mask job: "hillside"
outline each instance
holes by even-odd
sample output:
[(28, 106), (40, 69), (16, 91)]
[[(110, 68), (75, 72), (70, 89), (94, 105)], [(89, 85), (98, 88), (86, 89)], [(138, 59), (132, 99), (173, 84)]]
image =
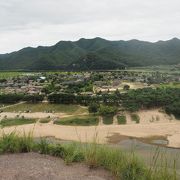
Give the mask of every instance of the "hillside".
[(69, 41), (61, 41), (54, 45), (55, 46), (45, 47), (40, 46), (36, 48), (27, 47), (21, 50), (13, 53), (0, 55), (0, 70), (51, 70), (55, 69), (64, 70), (85, 70), (108, 69), (120, 69), (125, 67), (142, 66), (158, 65), (165, 64), (163, 65), (180, 64), (180, 40), (176, 38), (166, 41), (159, 41), (155, 43), (140, 41), (136, 40), (124, 41), (109, 41), (104, 39), (98, 38), (92, 39), (81, 39), (75, 42)]

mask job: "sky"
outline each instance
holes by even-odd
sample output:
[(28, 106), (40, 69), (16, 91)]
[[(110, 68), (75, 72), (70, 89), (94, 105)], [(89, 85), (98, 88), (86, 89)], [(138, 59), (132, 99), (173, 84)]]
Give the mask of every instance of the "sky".
[(125, 40), (136, 39), (154, 42), (160, 40), (167, 40), (175, 37), (180, 38), (180, 0), (0, 0), (0, 54), (16, 51), (22, 48), (30, 46), (32, 47), (36, 47), (40, 45), (45, 46), (53, 45), (61, 40), (70, 40), (75, 41), (81, 38), (90, 38), (99, 37), (111, 40)]

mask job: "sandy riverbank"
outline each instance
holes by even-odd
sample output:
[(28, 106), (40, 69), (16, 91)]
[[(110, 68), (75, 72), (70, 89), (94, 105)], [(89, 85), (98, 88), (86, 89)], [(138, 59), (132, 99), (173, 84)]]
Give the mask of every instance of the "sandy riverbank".
[[(101, 123), (97, 126), (80, 127), (80, 126), (74, 127), (76, 126), (66, 126), (56, 125), (51, 122), (47, 124), (43, 124), (39, 123), (14, 127), (7, 127), (0, 131), (9, 132), (13, 131), (15, 129), (19, 132), (24, 132), (22, 131), (28, 132), (33, 130), (34, 136), (37, 137), (41, 137), (52, 136), (59, 139), (68, 140), (80, 141), (85, 142), (92, 142), (96, 138), (97, 143), (108, 143), (109, 138), (107, 137), (111, 137), (115, 134), (118, 134), (120, 138), (120, 136), (127, 136), (139, 138), (144, 138), (154, 136), (159, 136), (166, 137), (169, 142), (168, 146), (172, 147), (176, 147), (180, 148), (180, 122), (173, 117), (169, 116), (158, 109), (148, 110), (140, 111), (136, 113), (140, 118), (140, 124), (136, 124), (130, 120), (130, 115), (126, 113), (127, 123), (126, 125), (118, 125), (114, 124), (110, 125), (104, 125)], [(39, 112), (37, 113), (21, 113), (21, 116), (28, 118), (47, 118), (49, 115), (52, 119), (55, 118), (59, 118), (71, 116), (63, 113), (43, 113)], [(16, 117), (17, 113), (0, 113), (0, 120), (5, 116), (9, 118)], [(116, 135), (116, 141), (118, 140)], [(121, 140), (121, 138), (118, 139)]]
[[(41, 137), (52, 136), (59, 139), (67, 140), (71, 140), (85, 142), (91, 142), (96, 138), (97, 143), (107, 143), (108, 141), (108, 137), (112, 136), (115, 133), (122, 135), (134, 137), (138, 137), (161, 136), (166, 136), (169, 141), (169, 142), (168, 146), (173, 147), (179, 147), (180, 149), (180, 122), (173, 122), (169, 123), (147, 124), (141, 124), (119, 125), (106, 125), (86, 127), (81, 127), (65, 126), (55, 125), (51, 123), (46, 124), (42, 124), (38, 123), (34, 125), (33, 124), (29, 125), (24, 125), (16, 127), (16, 132), (17, 131), (22, 133), (23, 131), (28, 132), (33, 130), (33, 133), (35, 137)], [(2, 130), (0, 131), (9, 132), (14, 131), (15, 127), (9, 127)]]

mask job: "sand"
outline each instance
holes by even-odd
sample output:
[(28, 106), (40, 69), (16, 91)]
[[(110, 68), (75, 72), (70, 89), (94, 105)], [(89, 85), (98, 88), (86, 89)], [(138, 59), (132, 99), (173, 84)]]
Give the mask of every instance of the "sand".
[[(80, 126), (66, 126), (56, 125), (51, 122), (46, 124), (37, 123), (35, 124), (25, 125), (14, 127), (7, 127), (0, 131), (8, 132), (12, 132), (16, 127), (16, 131), (20, 132), (20, 133), (24, 132), (28, 132), (33, 130), (34, 137), (45, 137), (50, 136), (60, 139), (65, 140), (69, 140), (85, 142), (92, 142), (95, 138), (97, 143), (108, 143), (108, 137), (113, 136), (111, 135), (117, 134), (127, 136), (141, 138), (143, 137), (160, 136), (168, 137), (167, 138), (169, 142), (168, 147), (176, 147), (180, 148), (180, 121), (174, 119), (174, 117), (171, 117), (162, 112), (158, 109), (153, 109), (155, 110), (141, 111), (137, 113), (140, 117), (140, 124), (130, 123), (130, 116), (127, 116), (129, 124), (123, 125), (118, 125), (114, 124), (110, 125), (104, 125), (100, 122), (98, 126), (88, 126), (84, 127)], [(33, 117), (37, 116), (41, 118), (46, 116), (47, 118), (48, 113), (28, 113), (25, 117), (29, 116)], [(67, 116), (62, 114), (51, 114), (52, 116), (56, 117)], [(8, 117), (13, 114), (8, 113)], [(5, 115), (2, 112), (0, 116)]]
[[(79, 127), (67, 126), (55, 125), (51, 123), (45, 124), (41, 124), (37, 123), (36, 125), (30, 124), (32, 125), (27, 125), (17, 126), (16, 131), (21, 132), (19, 133), (25, 132), (23, 131), (28, 132), (33, 130), (33, 133), (35, 137), (41, 137), (52, 136), (59, 139), (66, 140), (71, 140), (85, 142), (92, 142), (95, 138), (98, 143), (107, 143), (108, 141), (108, 136), (112, 136), (114, 133), (118, 133), (122, 135), (134, 137), (138, 137), (159, 136), (166, 136), (169, 141), (169, 145), (167, 146), (174, 147), (180, 147), (180, 122), (172, 122), (170, 123), (146, 124), (141, 124), (119, 125), (103, 125), (95, 127), (96, 126), (86, 127)], [(2, 130), (5, 132), (12, 132), (15, 128), (15, 127), (9, 127)]]

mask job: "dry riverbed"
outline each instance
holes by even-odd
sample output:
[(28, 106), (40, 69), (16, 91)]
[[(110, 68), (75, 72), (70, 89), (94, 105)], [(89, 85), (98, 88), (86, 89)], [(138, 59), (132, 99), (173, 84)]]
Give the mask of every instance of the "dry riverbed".
[[(139, 138), (144, 141), (147, 139), (147, 143), (153, 137), (161, 137), (162, 140), (167, 140), (168, 142), (167, 146), (172, 147), (180, 148), (180, 122), (173, 117), (169, 116), (158, 109), (153, 109), (155, 110), (140, 111), (136, 113), (140, 118), (140, 124), (131, 123), (129, 114), (126, 114), (127, 121), (127, 125), (118, 125), (114, 124), (110, 125), (105, 125), (101, 123), (97, 126), (70, 126), (56, 125), (51, 122), (44, 124), (39, 123), (33, 124), (23, 125), (15, 127), (7, 127), (0, 131), (9, 132), (15, 130), (21, 133), (32, 131), (35, 137), (53, 137), (64, 140), (69, 140), (85, 142), (92, 142), (95, 138), (98, 143), (102, 143), (117, 142), (122, 140), (122, 137), (132, 137)], [(54, 118), (59, 118), (71, 116), (64, 113), (42, 113), (23, 113), (20, 115), (29, 118), (45, 118), (49, 116), (53, 119)], [(11, 113), (5, 112), (0, 114), (2, 119), (5, 115), (9, 118), (16, 117), (17, 113)]]

